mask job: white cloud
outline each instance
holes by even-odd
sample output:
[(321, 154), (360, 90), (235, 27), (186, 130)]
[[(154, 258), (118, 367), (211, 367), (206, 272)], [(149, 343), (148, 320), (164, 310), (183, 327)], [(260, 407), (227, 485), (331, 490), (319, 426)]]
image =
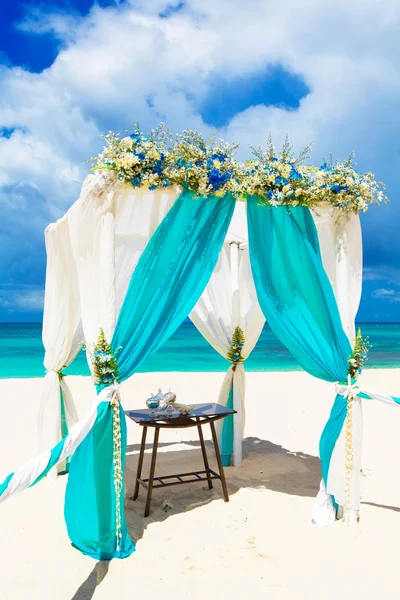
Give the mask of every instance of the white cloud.
[(373, 291), (371, 295), (372, 298), (388, 300), (391, 303), (396, 303), (400, 302), (400, 292), (393, 289), (389, 289), (381, 288)]
[(0, 287), (0, 308), (11, 310), (16, 313), (21, 312), (25, 313), (34, 312), (40, 312), (43, 310), (44, 300), (44, 291), (42, 287), (25, 285), (19, 285), (17, 290), (16, 290), (9, 286)]
[[(163, 120), (171, 129), (196, 128), (207, 134), (211, 133), (196, 108), (213, 87), (215, 76), (228, 78), (252, 74), (278, 62), (304, 79), (311, 90), (295, 111), (261, 105), (249, 108), (236, 116), (220, 134), (243, 143), (242, 156), (247, 154), (247, 145), (264, 144), (270, 130), (279, 142), (288, 131), (297, 149), (315, 139), (314, 155), (316, 161), (330, 152), (342, 158), (355, 149), (360, 169), (375, 171), (380, 178), (392, 183), (394, 192), (399, 163), (396, 145), (400, 134), (400, 85), (399, 40), (400, 6), (397, 0), (314, 0), (274, 2), (270, 0), (187, 0), (181, 10), (165, 20), (157, 15), (175, 2), (134, 0), (106, 8), (94, 7), (86, 18), (47, 9), (28, 14), (20, 26), (28, 33), (51, 33), (59, 39), (62, 48), (53, 65), (40, 74), (32, 74), (20, 68), (0, 67), (0, 126), (18, 128), (9, 139), (0, 138), (0, 185), (35, 190), (43, 196), (42, 214), (55, 219), (75, 200), (88, 166), (81, 164), (102, 148), (100, 133), (113, 129), (123, 131), (139, 119), (145, 130)], [(364, 219), (367, 234), (390, 227), (387, 209), (382, 208)], [(400, 250), (382, 242), (391, 256)]]

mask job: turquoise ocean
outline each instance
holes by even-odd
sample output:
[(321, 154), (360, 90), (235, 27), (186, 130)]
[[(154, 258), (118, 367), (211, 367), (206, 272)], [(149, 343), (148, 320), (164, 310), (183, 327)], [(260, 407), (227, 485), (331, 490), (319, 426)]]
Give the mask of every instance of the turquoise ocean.
[[(138, 372), (175, 371), (196, 372), (207, 371), (225, 371), (228, 364), (206, 341), (190, 321), (185, 321), (159, 351), (144, 362)], [(40, 377), (44, 375), (43, 359), (44, 351), (41, 339), (41, 323), (0, 323), (0, 378), (17, 378)], [(400, 323), (380, 324), (371, 324), (365, 323), (360, 325), (364, 336), (369, 336), (372, 346), (366, 368), (387, 368), (400, 367)], [(256, 347), (246, 362), (246, 370), (251, 371), (285, 371), (300, 370), (298, 363), (278, 340), (266, 324)], [(72, 375), (88, 375), (89, 371), (84, 353), (82, 351), (66, 371)]]

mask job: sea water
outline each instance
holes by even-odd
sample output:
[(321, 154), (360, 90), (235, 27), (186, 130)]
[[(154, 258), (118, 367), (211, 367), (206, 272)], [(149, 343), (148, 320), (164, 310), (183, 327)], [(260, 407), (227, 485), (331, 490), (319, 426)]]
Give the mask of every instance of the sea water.
[[(226, 371), (227, 361), (213, 349), (189, 321), (185, 321), (165, 344), (153, 355), (140, 365), (138, 372), (174, 371), (192, 372), (211, 371)], [(16, 378), (39, 377), (44, 375), (43, 359), (44, 351), (41, 339), (41, 324), (23, 323), (0, 323), (0, 378)], [(372, 347), (365, 368), (387, 368), (400, 367), (400, 323), (389, 324), (360, 324), (364, 336), (369, 336)], [(301, 369), (297, 362), (266, 325), (256, 346), (246, 363), (246, 371), (289, 371)], [(84, 353), (82, 351), (66, 371), (70, 375), (88, 375), (89, 371)]]

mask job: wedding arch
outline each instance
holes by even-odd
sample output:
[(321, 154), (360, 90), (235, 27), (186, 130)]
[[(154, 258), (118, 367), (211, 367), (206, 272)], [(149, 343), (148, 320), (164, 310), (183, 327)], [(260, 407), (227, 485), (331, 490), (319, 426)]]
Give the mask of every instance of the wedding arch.
[[(234, 159), (235, 146), (214, 139), (208, 144), (195, 132), (189, 131), (169, 142), (162, 126), (147, 138), (137, 129), (130, 137), (106, 136), (107, 146), (95, 162), (94, 173), (86, 177), (79, 197), (63, 218), (46, 228), (47, 269), (43, 331), (46, 370), (40, 420), (41, 454), (0, 483), (0, 502), (45, 477), (69, 470), (65, 504), (65, 517), (70, 540), (79, 551), (98, 559), (123, 558), (135, 550), (126, 528), (123, 504), (126, 425), (117, 384), (133, 375), (142, 361), (158, 349), (188, 315), (205, 338), (230, 363), (218, 401), (236, 408), (236, 419), (226, 420), (220, 434), (225, 464), (240, 465), (245, 411), (245, 361), (257, 342), (265, 321), (308, 373), (336, 384), (336, 399), (320, 441), (322, 482), (312, 510), (315, 524), (325, 527), (336, 519), (341, 506), (347, 522), (356, 522), (360, 504), (360, 469), (362, 422), (361, 397), (399, 404), (399, 399), (362, 388), (357, 380), (369, 346), (355, 331), (355, 319), (362, 290), (362, 242), (358, 211), (385, 199), (371, 174), (358, 175), (350, 161), (322, 165), (319, 169), (304, 163), (305, 154), (295, 158), (287, 141), (278, 155), (270, 142), (267, 151), (255, 150), (255, 157), (243, 165)], [(94, 407), (79, 420), (64, 371), (81, 349), (83, 340), (98, 394)]]

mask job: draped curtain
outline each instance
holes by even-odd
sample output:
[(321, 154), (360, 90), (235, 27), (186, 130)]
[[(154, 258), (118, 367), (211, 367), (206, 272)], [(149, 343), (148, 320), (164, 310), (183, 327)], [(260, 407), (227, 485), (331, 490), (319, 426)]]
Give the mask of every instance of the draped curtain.
[[(41, 451), (53, 446), (68, 433), (70, 429), (78, 420), (75, 405), (66, 379), (60, 372), (72, 362), (80, 349), (83, 338), (76, 268), (73, 258), (70, 240), (68, 218), (65, 216), (56, 223), (48, 227), (45, 232), (45, 239), (47, 258), (45, 296), (42, 336), (45, 352), (44, 365), (46, 370), (39, 414), (39, 445)], [(59, 464), (57, 468), (52, 469), (49, 475), (53, 477), (66, 468), (66, 464)]]
[[(343, 382), (347, 381), (348, 359), (352, 351), (349, 340), (343, 329), (334, 294), (321, 260), (315, 227), (309, 210), (301, 207), (277, 207), (272, 209), (266, 206), (257, 206), (257, 198), (249, 198), (247, 208), (248, 213), (250, 256), (253, 275), (260, 305), (273, 331), (292, 353), (306, 371), (319, 378), (333, 382)], [(345, 398), (337, 395), (336, 404), (335, 430), (330, 429), (329, 442), (321, 453), (322, 470), (326, 487), (333, 448), (343, 426), (347, 411)]]
[[(133, 374), (140, 363), (168, 339), (191, 310), (202, 292), (214, 268), (231, 219), (235, 203), (233, 197), (215, 198), (194, 197), (192, 192), (184, 190), (150, 240), (139, 260), (130, 282), (116, 325), (111, 344), (114, 350), (121, 349), (118, 359), (120, 381), (124, 380)], [(86, 554), (98, 559), (123, 558), (135, 550), (128, 536), (122, 507), (121, 512), (121, 540), (117, 540), (116, 504), (117, 496), (112, 487), (113, 468), (112, 408), (108, 402), (100, 402), (99, 415), (93, 427), (73, 455), (70, 467), (70, 474), (66, 492), (65, 516), (69, 535), (73, 545)], [(126, 425), (124, 412), (119, 405), (119, 417), (121, 425), (121, 440), (122, 472), (124, 467), (126, 444)], [(124, 493), (123, 484), (120, 494), (123, 503)]]
[[(342, 324), (352, 346), (355, 338), (355, 321), (362, 293), (362, 237), (359, 214), (346, 214), (340, 209), (327, 205), (311, 211), (317, 228), (323, 265), (333, 288)], [(332, 514), (330, 499), (330, 493), (337, 499), (339, 505), (343, 505), (344, 500), (345, 474), (344, 464), (345, 458), (345, 430), (343, 427), (333, 449), (330, 462), (329, 475), (327, 483), (327, 490), (323, 484), (313, 507), (314, 520), (321, 525), (326, 525), (331, 522)], [(356, 522), (360, 503), (360, 483), (362, 431), (362, 404), (359, 396), (354, 398), (352, 411), (354, 467), (351, 473), (350, 485), (351, 505), (356, 508), (350, 510), (350, 522)]]
[[(244, 203), (237, 203), (234, 215), (216, 267), (204, 291), (189, 316), (196, 327), (214, 349), (226, 358), (231, 345), (233, 332), (238, 325), (245, 333), (245, 342), (241, 354), (244, 359), (248, 357), (258, 340), (264, 325), (265, 319), (259, 306), (251, 272), (247, 239), (247, 223)], [(237, 364), (235, 370), (230, 366), (224, 379), (218, 399), (220, 404), (233, 408), (238, 412), (235, 416), (224, 419), (219, 431), (222, 461), (225, 467), (232, 462), (235, 467), (242, 462), (242, 444), (245, 420), (245, 376), (243, 364)]]

